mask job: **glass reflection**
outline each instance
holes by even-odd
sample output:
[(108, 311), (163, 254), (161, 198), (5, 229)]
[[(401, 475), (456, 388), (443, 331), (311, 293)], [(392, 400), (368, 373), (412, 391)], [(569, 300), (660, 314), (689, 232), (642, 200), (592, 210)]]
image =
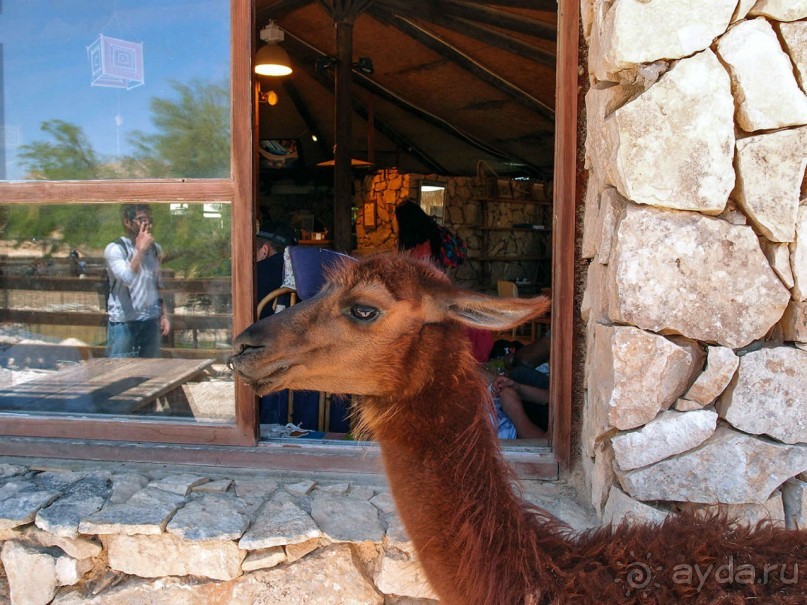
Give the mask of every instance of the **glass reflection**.
[(225, 0), (105, 0), (28, 0), (0, 4), (0, 125), (5, 138), (0, 140), (0, 180), (228, 177), (230, 173), (229, 28), (229, 2)]
[[(0, 206), (0, 279), (3, 285), (0, 307), (0, 411), (53, 414), (120, 415), (206, 422), (233, 422), (235, 406), (232, 378), (223, 363), (231, 349), (231, 205), (220, 202), (212, 213), (207, 203), (135, 205), (71, 205), (33, 204)], [(149, 262), (151, 286), (138, 293), (135, 281), (109, 279), (107, 267), (117, 262), (124, 274), (138, 258), (137, 246), (142, 249), (143, 272)], [(143, 320), (155, 320), (159, 338), (151, 350), (135, 340), (123, 346), (120, 332)]]

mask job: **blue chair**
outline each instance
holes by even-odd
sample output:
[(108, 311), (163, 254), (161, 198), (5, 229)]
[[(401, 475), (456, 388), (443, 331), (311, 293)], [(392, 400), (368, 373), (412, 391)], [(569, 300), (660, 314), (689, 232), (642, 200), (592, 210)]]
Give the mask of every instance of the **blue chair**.
[[(261, 398), (260, 417), (261, 424), (270, 423), (284, 424), (290, 422), (309, 430), (316, 426), (319, 431), (347, 432), (350, 428), (348, 419), (349, 399), (342, 397), (333, 397), (329, 394), (306, 391), (282, 391)], [(258, 316), (265, 305), (274, 302), (280, 295), (291, 294), (291, 305), (297, 300), (305, 300), (316, 295), (325, 283), (325, 270), (336, 263), (355, 260), (351, 256), (328, 249), (305, 246), (292, 246), (288, 248), (293, 276), (294, 287), (284, 287), (276, 289), (258, 303)]]

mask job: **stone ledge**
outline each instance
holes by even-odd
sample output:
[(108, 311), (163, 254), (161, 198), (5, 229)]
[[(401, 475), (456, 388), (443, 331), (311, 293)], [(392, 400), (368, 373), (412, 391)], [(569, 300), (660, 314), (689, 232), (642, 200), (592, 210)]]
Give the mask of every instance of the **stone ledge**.
[[(241, 603), (403, 603), (421, 605), (436, 602), (382, 478), (344, 475), (325, 479), (237, 469), (231, 474), (221, 469), (168, 469), (143, 465), (105, 465), (109, 470), (70, 470), (48, 463), (48, 471), (25, 465), (0, 464), (0, 556), (6, 576), (0, 576), (0, 602), (31, 605), (87, 603), (122, 604), (147, 601), (156, 605), (182, 603), (205, 605)], [(526, 498), (552, 511), (580, 530), (596, 524), (593, 514), (576, 503), (573, 490), (559, 483), (525, 482)], [(22, 510), (11, 505), (15, 502), (26, 504)], [(76, 461), (75, 468), (93, 468)]]

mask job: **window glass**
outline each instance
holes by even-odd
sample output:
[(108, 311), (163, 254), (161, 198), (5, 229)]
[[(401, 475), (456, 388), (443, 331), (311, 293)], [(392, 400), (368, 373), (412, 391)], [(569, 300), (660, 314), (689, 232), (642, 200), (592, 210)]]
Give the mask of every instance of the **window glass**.
[(228, 0), (15, 0), (0, 3), (0, 92), (0, 180), (71, 180), (137, 178), (225, 178), (230, 176), (229, 7)]
[(0, 305), (0, 413), (63, 415), (119, 415), (193, 422), (233, 423), (235, 419), (234, 384), (224, 362), (232, 347), (231, 243), (231, 205), (227, 203), (150, 204), (146, 205), (100, 204), (26, 204), (0, 205), (0, 280), (3, 284)]

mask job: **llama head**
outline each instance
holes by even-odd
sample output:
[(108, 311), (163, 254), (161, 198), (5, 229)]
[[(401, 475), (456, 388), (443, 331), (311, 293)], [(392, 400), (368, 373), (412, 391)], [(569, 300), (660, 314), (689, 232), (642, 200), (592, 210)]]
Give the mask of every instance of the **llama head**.
[(550, 304), (548, 298), (512, 299), (492, 297), (454, 287), (444, 274), (430, 264), (399, 254), (385, 254), (342, 263), (332, 268), (325, 286), (316, 296), (253, 324), (238, 336), (234, 343), (235, 353), (227, 364), (260, 394), (288, 388), (361, 395), (395, 396), (418, 389), (418, 381), (431, 380), (426, 370), (433, 357), (466, 347), (462, 325), (494, 330), (508, 329), (545, 312)]

